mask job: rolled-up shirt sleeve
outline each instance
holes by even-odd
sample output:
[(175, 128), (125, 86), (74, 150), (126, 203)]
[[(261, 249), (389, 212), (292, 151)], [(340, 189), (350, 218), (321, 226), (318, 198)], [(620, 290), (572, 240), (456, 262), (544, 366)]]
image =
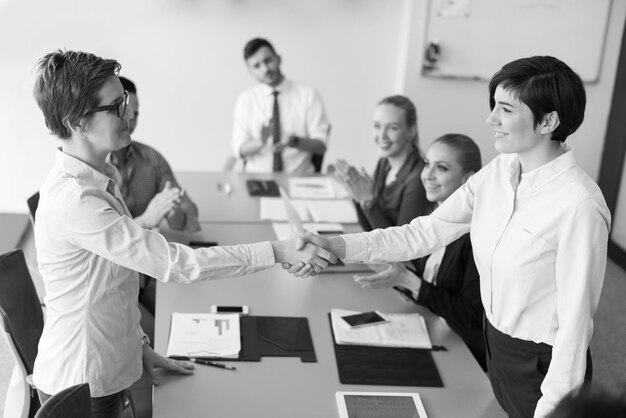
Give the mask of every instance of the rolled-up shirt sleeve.
[(252, 244), (193, 249), (181, 244), (168, 242), (161, 234), (142, 228), (126, 215), (121, 215), (104, 200), (96, 196), (90, 196), (88, 191), (81, 198), (84, 204), (70, 206), (66, 214), (68, 239), (78, 248), (83, 248), (119, 265), (148, 275), (164, 282), (188, 283), (193, 281), (242, 276), (274, 266), (274, 257), (271, 243), (263, 242)]

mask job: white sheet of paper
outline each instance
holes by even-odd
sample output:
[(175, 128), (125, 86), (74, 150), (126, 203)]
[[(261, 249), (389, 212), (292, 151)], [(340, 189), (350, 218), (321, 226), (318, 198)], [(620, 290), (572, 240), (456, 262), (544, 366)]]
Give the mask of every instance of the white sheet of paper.
[(241, 349), (240, 336), (240, 319), (238, 314), (181, 313), (175, 312), (172, 316), (170, 333), (166, 355), (170, 357), (192, 357), (209, 358), (213, 357), (230, 358), (237, 358)]
[[(263, 220), (277, 221), (284, 222), (288, 220), (286, 211), (283, 200), (282, 198), (260, 197), (260, 219)], [(302, 221), (307, 221), (310, 219), (306, 201), (298, 200), (292, 200), (292, 203), (299, 215)]]
[[(337, 223), (303, 223), (304, 230), (319, 233), (327, 233), (340, 234), (344, 232), (342, 225)], [(276, 238), (280, 240), (294, 237), (298, 235), (293, 226), (288, 223), (276, 223), (275, 221), (272, 225)]]
[(289, 194), (292, 199), (341, 199), (346, 198), (349, 196), (344, 187), (331, 177), (326, 177), (318, 176), (316, 177), (293, 177), (289, 179)]
[(320, 223), (340, 223), (345, 224), (354, 223), (358, 223), (357, 214), (352, 201), (347, 199), (340, 200), (310, 200), (306, 201), (313, 221)]
[(349, 344), (392, 347), (423, 348), (428, 349), (433, 348), (429, 337), (424, 318), (419, 313), (402, 314), (378, 313), (389, 321), (381, 324), (352, 328), (340, 317), (348, 315), (357, 314), (362, 312), (337, 309), (331, 309), (331, 315), (332, 327), (336, 342), (339, 344)]

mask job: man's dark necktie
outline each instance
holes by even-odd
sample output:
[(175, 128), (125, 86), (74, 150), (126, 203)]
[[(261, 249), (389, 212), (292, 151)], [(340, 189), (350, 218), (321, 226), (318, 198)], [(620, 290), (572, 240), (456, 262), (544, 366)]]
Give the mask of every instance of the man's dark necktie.
[[(272, 94), (274, 95), (273, 110), (273, 114), (272, 118), (273, 122), (273, 131), (272, 129), (273, 137), (273, 144), (277, 144), (280, 143), (281, 135), (280, 114), (278, 102), (278, 91), (273, 91)], [(278, 151), (274, 152), (273, 161), (273, 172), (279, 172), (283, 171), (282, 152)]]

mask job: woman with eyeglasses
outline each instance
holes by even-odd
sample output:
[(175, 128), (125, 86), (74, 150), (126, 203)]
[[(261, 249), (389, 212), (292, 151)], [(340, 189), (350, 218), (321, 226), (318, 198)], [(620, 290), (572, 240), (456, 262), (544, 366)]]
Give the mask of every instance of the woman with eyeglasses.
[(121, 417), (124, 393), (142, 374), (142, 366), (153, 379), (153, 368), (159, 367), (183, 374), (193, 373), (191, 364), (165, 359), (151, 349), (139, 324), (140, 314), (138, 308), (139, 272), (165, 282), (185, 283), (194, 281), (241, 276), (273, 266), (277, 262), (300, 259), (321, 267), (336, 259), (326, 251), (311, 246), (303, 252), (294, 252), (295, 240), (197, 249), (166, 241), (163, 236), (134, 222), (113, 179), (114, 168), (105, 162), (109, 153), (130, 144), (129, 124), (133, 111), (117, 74), (121, 66), (114, 60), (104, 59), (85, 52), (55, 51), (40, 59), (33, 95), (43, 113), (47, 127), (60, 139), (61, 145), (56, 152), (55, 163), (41, 188), (34, 233), (39, 269), (45, 286), (47, 315), (34, 366), (33, 379), (42, 403), (59, 391), (80, 383), (90, 383), (92, 417)]
[[(428, 256), (413, 260), (408, 268), (403, 263), (393, 263), (370, 275), (355, 275), (355, 281), (364, 287), (375, 289), (393, 288), (398, 291), (411, 302), (424, 306), (444, 319), (448, 324), (464, 341), (483, 370), (486, 371), (486, 354), (482, 331), (483, 311), (480, 295), (479, 275), (474, 261), (469, 233)], [(446, 134), (436, 139), (428, 149), (421, 175), (427, 198), (432, 204), (427, 212), (431, 212), (439, 206), (471, 176), (481, 168), (481, 157), (479, 148), (470, 137), (460, 134)]]

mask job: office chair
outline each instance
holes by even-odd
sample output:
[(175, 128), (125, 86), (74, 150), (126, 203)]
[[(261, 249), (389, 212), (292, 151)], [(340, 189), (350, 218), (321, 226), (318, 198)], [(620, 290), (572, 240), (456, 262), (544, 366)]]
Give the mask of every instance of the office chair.
[(37, 192), (31, 196), (27, 199), (27, 203), (32, 223), (34, 224), (35, 220), (35, 214), (38, 206), (39, 200), (39, 196), (40, 198), (39, 192)]
[(35, 416), (35, 418), (87, 418), (91, 417), (90, 391), (89, 384), (83, 383), (65, 389), (52, 396), (43, 404)]
[(40, 405), (36, 393), (31, 388), (28, 382), (28, 376), (32, 375), (34, 362), (37, 354), (38, 344), (43, 328), (43, 315), (39, 300), (28, 269), (22, 250), (18, 249), (0, 255), (0, 317), (5, 337), (16, 362), (13, 372), (5, 401), (4, 416), (8, 417), (33, 418)]
[(321, 173), (323, 163), (324, 155), (325, 154), (313, 154), (311, 157), (311, 161), (314, 167), (315, 173)]

